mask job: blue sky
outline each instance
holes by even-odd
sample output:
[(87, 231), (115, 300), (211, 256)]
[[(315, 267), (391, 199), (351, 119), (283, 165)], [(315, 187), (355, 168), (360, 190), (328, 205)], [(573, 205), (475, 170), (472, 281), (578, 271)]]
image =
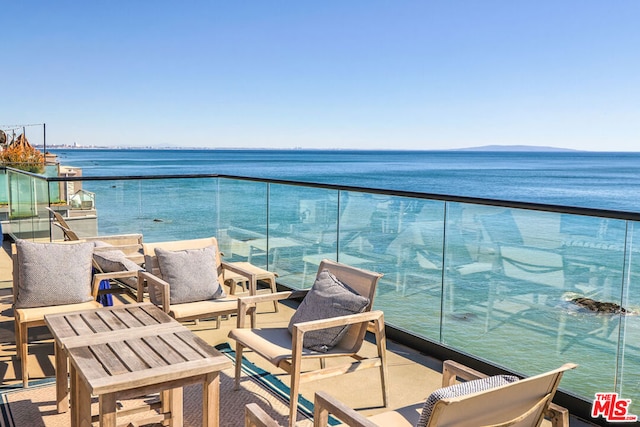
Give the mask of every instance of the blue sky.
[[(445, 149), (497, 144), (550, 146), (599, 151), (639, 151), (640, 140), (640, 0), (449, 0), (429, 1), (375, 0), (275, 1), (3, 1), (0, 41), (4, 61), (0, 71), (0, 125), (47, 123), (47, 144), (73, 143), (95, 145), (286, 148)], [(39, 142), (42, 132), (36, 126), (27, 130), (31, 142)]]

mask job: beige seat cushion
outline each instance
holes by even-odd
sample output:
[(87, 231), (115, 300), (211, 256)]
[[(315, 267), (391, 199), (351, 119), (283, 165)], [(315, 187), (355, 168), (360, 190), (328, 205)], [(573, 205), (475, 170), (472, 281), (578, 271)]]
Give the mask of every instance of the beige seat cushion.
[(409, 427), (414, 427), (418, 422), (423, 405), (424, 406), (423, 402), (419, 402), (419, 403), (394, 410), (395, 411), (387, 411), (367, 418), (380, 426)]
[(74, 304), (43, 307), (19, 309), (15, 309), (19, 316), (22, 322), (31, 322), (43, 320), (45, 315), (51, 314), (66, 313), (76, 311), (98, 308), (102, 307), (102, 305), (96, 301), (89, 301), (89, 302)]
[(181, 304), (171, 304), (169, 314), (176, 319), (185, 319), (197, 316), (201, 317), (203, 314), (212, 313), (212, 316), (218, 313), (232, 312), (237, 310), (237, 299), (231, 296), (226, 298), (221, 299), (200, 301)]
[[(291, 358), (292, 337), (287, 328), (259, 328), (255, 329), (243, 328), (237, 328), (230, 332), (229, 337), (233, 339), (256, 352), (276, 366), (282, 361)], [(345, 354), (344, 350), (339, 347), (336, 347), (326, 352), (321, 353), (307, 348), (303, 348), (302, 357), (309, 356), (317, 357), (319, 355), (328, 356)]]

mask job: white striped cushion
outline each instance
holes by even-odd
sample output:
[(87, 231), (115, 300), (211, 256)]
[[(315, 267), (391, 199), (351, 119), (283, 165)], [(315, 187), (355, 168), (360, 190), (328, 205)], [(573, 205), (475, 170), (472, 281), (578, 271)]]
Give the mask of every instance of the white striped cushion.
[(425, 403), (419, 420), (415, 427), (425, 427), (431, 415), (433, 408), (438, 401), (442, 399), (462, 396), (478, 392), (487, 390), (508, 384), (519, 380), (517, 376), (501, 375), (489, 377), (457, 384), (447, 387), (441, 388), (433, 392), (427, 399)]

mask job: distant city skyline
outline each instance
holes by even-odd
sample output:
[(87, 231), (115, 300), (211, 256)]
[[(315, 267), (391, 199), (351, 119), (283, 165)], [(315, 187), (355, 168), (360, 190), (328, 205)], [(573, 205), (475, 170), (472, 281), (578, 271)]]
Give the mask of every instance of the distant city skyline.
[[(47, 146), (68, 145), (115, 147), (267, 148), (444, 150), (488, 146), (537, 146), (593, 151), (640, 151), (640, 0), (556, 0), (520, 1), (504, 0), (398, 1), (368, 0), (312, 2), (271, 1), (111, 2), (36, 1), (4, 2), (5, 30), (0, 38), (5, 60), (1, 75), (3, 101), (0, 105), (0, 125), (46, 123)], [(42, 144), (43, 134), (36, 126), (25, 129), (31, 144)]]

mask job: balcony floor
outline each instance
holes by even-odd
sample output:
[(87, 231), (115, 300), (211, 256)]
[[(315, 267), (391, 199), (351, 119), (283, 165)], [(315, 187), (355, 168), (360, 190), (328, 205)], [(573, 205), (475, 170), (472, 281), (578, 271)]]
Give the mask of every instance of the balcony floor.
[[(435, 359), (392, 341), (387, 341), (390, 395), (389, 408), (401, 407), (423, 399), (432, 391), (441, 386), (441, 361)], [(351, 407), (360, 408), (364, 414), (371, 414), (388, 410), (381, 407), (381, 399), (379, 377), (376, 369), (370, 369), (322, 380), (302, 384), (301, 391), (303, 396), (312, 401), (314, 392), (322, 389), (337, 397)], [(3, 374), (1, 385), (20, 384), (20, 375), (16, 376), (16, 369), (20, 365), (15, 356), (14, 330), (12, 312), (10, 308), (11, 300), (12, 267), (10, 257), (10, 244), (5, 240), (0, 256), (0, 303), (4, 309), (0, 312), (0, 366)], [(54, 376), (53, 344), (46, 327), (30, 329), (30, 339), (38, 339), (38, 344), (30, 346), (29, 363), (31, 379), (35, 379)], [(235, 317), (223, 321), (220, 329), (215, 329), (215, 321), (201, 321), (198, 326), (189, 321), (187, 325), (198, 335), (212, 345), (229, 341), (233, 346), (233, 341), (227, 338), (228, 331), (235, 326)], [(267, 327), (287, 324), (293, 310), (290, 306), (281, 303), (279, 313), (273, 313), (273, 307), (270, 303), (259, 307), (258, 325)], [(288, 375), (247, 351), (245, 357), (266, 370), (275, 374), (284, 382), (288, 384)], [(593, 425), (572, 417), (571, 427), (589, 426)], [(375, 345), (367, 343), (363, 351), (375, 353)], [(116, 303), (128, 302), (126, 297), (117, 296)], [(543, 426), (549, 426), (550, 422), (544, 421)]]

